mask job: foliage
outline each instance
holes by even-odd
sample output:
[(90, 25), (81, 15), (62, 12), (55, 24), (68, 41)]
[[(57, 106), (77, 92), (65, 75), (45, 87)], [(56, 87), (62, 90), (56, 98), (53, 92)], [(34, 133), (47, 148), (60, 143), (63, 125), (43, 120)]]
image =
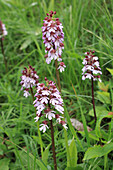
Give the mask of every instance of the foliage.
[[(44, 0), (40, 1), (32, 0), (0, 0), (0, 19), (5, 23), (8, 34), (4, 40), (5, 55), (8, 63), (8, 73), (5, 72), (5, 67), (2, 53), (0, 47), (0, 132), (0, 169), (26, 169), (31, 170), (42, 169), (53, 169), (54, 165), (52, 160), (51, 139), (50, 131), (42, 135), (42, 144), (44, 148), (44, 153), (41, 159), (40, 142), (37, 129), (37, 125), (34, 121), (35, 116), (35, 110), (32, 104), (32, 98), (30, 97), (26, 100), (21, 91), (20, 81), (21, 72), (25, 66), (32, 65), (36, 69), (41, 81), (46, 77), (51, 80), (56, 81), (54, 62), (49, 65), (46, 64), (44, 56), (45, 54), (45, 48), (42, 39), (41, 27), (42, 27), (43, 20), (49, 10), (55, 10), (63, 26), (64, 35), (64, 50), (62, 56), (64, 62), (66, 66), (66, 71), (59, 75), (61, 76), (62, 95), (64, 99), (65, 115), (68, 125), (67, 135), (69, 150), (69, 152), (66, 149), (65, 142), (65, 135), (64, 130), (62, 130), (54, 124), (56, 150), (58, 169), (78, 169), (110, 169), (113, 165), (113, 140), (112, 142), (113, 120), (112, 116), (113, 114), (113, 60), (112, 56), (113, 52), (113, 43), (112, 39), (113, 35), (113, 4), (111, 0), (102, 1), (86, 0), (61, 0)], [(84, 57), (83, 54), (87, 50), (94, 50), (97, 52), (102, 70), (102, 83), (94, 83), (96, 109), (98, 120), (95, 126), (91, 100), (91, 82), (88, 80), (82, 81), (82, 61)], [(70, 121), (70, 117), (73, 117), (83, 122), (84, 132), (75, 130)], [(87, 124), (93, 129), (90, 133), (87, 131)]]

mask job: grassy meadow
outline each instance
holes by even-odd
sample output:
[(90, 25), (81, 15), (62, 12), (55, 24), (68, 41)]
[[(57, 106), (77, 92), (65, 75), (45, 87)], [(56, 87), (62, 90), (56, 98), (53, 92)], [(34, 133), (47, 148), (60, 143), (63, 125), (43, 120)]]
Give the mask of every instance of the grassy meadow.
[[(50, 130), (46, 131), (45, 133), (41, 132), (42, 144), (44, 151), (41, 156), (40, 142), (37, 128), (37, 124), (34, 119), (36, 116), (35, 109), (33, 105), (32, 97), (24, 98), (20, 83), (23, 69), (29, 65), (33, 66), (37, 72), (40, 82), (44, 82), (45, 77), (57, 83), (55, 67), (54, 61), (52, 60), (51, 64), (47, 64), (44, 57), (45, 53), (45, 47), (42, 38), (42, 31), (43, 21), (46, 16), (46, 13), (51, 10), (56, 11), (56, 17), (58, 17), (63, 26), (64, 36), (64, 49), (62, 55), (63, 62), (65, 63), (66, 67), (65, 71), (60, 74), (60, 78), (65, 111), (64, 113), (68, 128), (66, 132), (61, 126), (54, 125), (54, 134), (57, 165), (58, 170), (113, 170), (113, 87), (113, 0), (27, 0), (0, 0), (0, 20), (5, 24), (8, 34), (4, 39), (4, 52), (7, 62), (8, 69), (6, 72), (2, 51), (0, 45), (0, 170), (53, 170), (54, 166), (52, 154), (51, 135)], [(84, 53), (90, 50), (95, 50), (99, 60), (102, 73), (101, 77), (102, 83), (95, 81), (94, 84), (95, 105), (96, 107), (97, 121), (95, 125), (93, 110), (91, 91), (91, 81), (88, 79), (82, 81), (82, 73)], [(84, 130), (78, 130), (71, 122), (72, 118), (81, 122)], [(87, 130), (88, 125), (91, 129)]]

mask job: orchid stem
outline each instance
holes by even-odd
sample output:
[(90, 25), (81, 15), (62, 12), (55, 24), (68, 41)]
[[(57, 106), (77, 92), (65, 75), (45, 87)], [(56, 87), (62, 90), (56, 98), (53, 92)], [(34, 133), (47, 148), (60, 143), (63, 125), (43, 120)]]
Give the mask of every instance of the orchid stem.
[[(55, 60), (56, 73), (57, 79), (57, 83), (59, 91), (61, 92), (61, 88), (60, 79), (58, 67), (58, 62), (59, 61)], [(69, 161), (69, 157), (70, 157), (69, 153), (68, 140), (67, 133), (65, 129), (64, 130), (65, 142), (66, 146), (67, 156), (67, 161)], [(63, 114), (63, 119), (65, 122), (65, 118)]]
[(58, 63), (56, 59), (55, 62), (56, 72), (57, 82), (58, 88), (61, 93), (61, 88), (60, 79), (58, 67)]
[(91, 78), (92, 88), (92, 101), (94, 113), (95, 122), (95, 124), (97, 120), (95, 107), (94, 95), (94, 91), (93, 78)]
[(54, 162), (54, 170), (57, 170), (56, 155), (55, 150), (54, 135), (54, 132), (52, 120), (50, 120), (51, 129), (51, 133), (52, 143), (52, 149)]
[[(60, 79), (58, 67), (58, 62), (56, 59), (55, 62), (56, 72), (57, 82), (58, 88), (61, 93), (61, 88)], [(70, 158), (69, 151), (68, 142), (67, 133), (65, 129), (64, 130), (65, 142), (66, 146), (67, 156), (67, 161), (69, 161), (69, 156)], [(63, 114), (63, 119), (65, 122), (65, 118)]]
[[(41, 152), (41, 156), (43, 156), (43, 147), (41, 135), (39, 128), (39, 122), (37, 122), (38, 133), (40, 142)], [(33, 102), (34, 100), (34, 96), (33, 89), (30, 87), (32, 98)], [(36, 113), (36, 108), (35, 111)]]
[(7, 60), (6, 60), (4, 52), (3, 40), (4, 39), (0, 38), (1, 44), (1, 49), (4, 60), (5, 67), (6, 71), (7, 74), (8, 71), (7, 64)]

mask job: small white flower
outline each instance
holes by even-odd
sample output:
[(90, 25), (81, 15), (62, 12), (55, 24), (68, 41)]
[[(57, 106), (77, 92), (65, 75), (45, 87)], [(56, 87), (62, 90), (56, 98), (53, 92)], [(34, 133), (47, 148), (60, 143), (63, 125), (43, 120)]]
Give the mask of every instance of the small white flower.
[(41, 111), (44, 109), (45, 109), (45, 105), (40, 103), (40, 105), (35, 109)]
[(61, 116), (59, 116), (56, 121), (59, 123), (62, 121), (60, 120), (64, 118)]
[(61, 71), (59, 72), (63, 72), (64, 71), (64, 67), (60, 66), (57, 68)]
[(55, 37), (53, 35), (49, 35), (51, 36), (47, 37), (49, 41), (51, 41), (49, 40), (55, 41)]
[(51, 63), (51, 58), (49, 57), (46, 58), (46, 63), (49, 64)]
[(43, 97), (40, 99), (42, 104), (45, 103), (47, 104), (49, 99), (48, 97)]
[(93, 64), (98, 67), (99, 67), (99, 62), (97, 61)]
[(47, 128), (48, 129), (50, 128), (45, 124), (40, 124), (40, 126), (43, 126), (38, 129), (41, 131), (43, 131), (44, 134)]
[(67, 130), (68, 128), (66, 124), (61, 125)]
[(42, 95), (47, 95), (47, 97), (50, 93), (50, 91), (46, 90), (42, 90)]
[(82, 79), (83, 80), (87, 79), (86, 78), (83, 74)]
[(83, 73), (82, 74), (85, 72), (86, 72), (87, 69), (85, 65), (82, 69)]
[(64, 108), (63, 107), (59, 105), (55, 105), (55, 109), (62, 114), (64, 114), (63, 111), (64, 113)]
[(88, 73), (84, 74), (87, 76), (85, 77), (91, 79), (92, 75)]
[(85, 60), (84, 58), (82, 64), (85, 65), (87, 64), (86, 58)]
[(89, 70), (91, 71), (95, 68), (93, 66), (89, 65), (85, 66), (86, 68), (86, 70)]
[(51, 61), (52, 59), (56, 60), (58, 56), (57, 57), (56, 53), (51, 53)]
[(45, 43), (45, 47), (50, 48), (51, 47), (50, 43)]
[(98, 57), (96, 56), (92, 58), (95, 60), (98, 60)]
[(38, 116), (33, 119), (37, 119), (34, 121), (37, 122), (38, 121), (40, 117)]
[(48, 39), (50, 37), (50, 33), (51, 32), (47, 31), (46, 36)]
[(98, 70), (93, 70), (93, 74), (99, 74), (97, 73), (102, 74), (102, 72)]
[(59, 40), (55, 41), (55, 48), (56, 50), (59, 45), (59, 41), (57, 41)]
[(66, 68), (65, 64), (62, 62), (61, 62), (59, 67), (57, 68), (60, 69), (60, 72), (64, 71), (64, 68)]
[(57, 58), (57, 59), (60, 63), (62, 60), (62, 58)]
[(55, 118), (55, 114), (53, 114), (57, 112), (54, 111), (48, 111), (50, 112), (46, 113), (46, 119), (48, 117), (49, 120), (52, 120), (52, 118)]
[(49, 29), (50, 34), (51, 32), (55, 32), (56, 31), (52, 28)]
[(60, 97), (60, 95), (59, 91), (57, 91), (52, 94), (52, 95), (58, 98)]
[(26, 98), (31, 95), (30, 94), (28, 91), (24, 90), (24, 95)]
[(57, 100), (53, 98), (50, 100), (50, 103), (53, 105), (55, 105), (59, 103), (58, 100)]
[(64, 49), (64, 47), (60, 48), (62, 47), (59, 47), (58, 52), (59, 55), (63, 54), (62, 53), (62, 49)]
[[(39, 100), (38, 102), (37, 99), (32, 103), (36, 105), (34, 105), (34, 107), (38, 107), (40, 104)], [(37, 104), (35, 104), (35, 103), (36, 103)]]

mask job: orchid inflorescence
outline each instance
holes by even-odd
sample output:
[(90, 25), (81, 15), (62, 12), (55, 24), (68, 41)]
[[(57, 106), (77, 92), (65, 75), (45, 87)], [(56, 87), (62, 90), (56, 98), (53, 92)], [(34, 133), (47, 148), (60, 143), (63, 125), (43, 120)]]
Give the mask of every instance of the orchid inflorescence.
[[(54, 15), (56, 14), (56, 10), (55, 12), (51, 11), (48, 11), (50, 12), (46, 14), (47, 16), (44, 21), (42, 29), (44, 43), (46, 48), (45, 52), (48, 53), (45, 56), (47, 64), (50, 64), (52, 59), (59, 61), (62, 61), (61, 55), (62, 53), (63, 48), (64, 50), (64, 43), (63, 45), (64, 38), (64, 34), (62, 28), (63, 28), (62, 24), (59, 20), (59, 18), (53, 18), (53, 14)], [(64, 63), (62, 62), (64, 64), (60, 64), (60, 67), (57, 69), (60, 69), (60, 72), (64, 71), (65, 66), (66, 67)]]
[(22, 86), (21, 90), (25, 89), (24, 90), (24, 96), (27, 97), (31, 94), (29, 92), (30, 88), (34, 87), (33, 86), (37, 87), (38, 83), (39, 76), (37, 74), (35, 70), (35, 68), (34, 68), (30, 65), (29, 64), (29, 68), (24, 67), (24, 71), (23, 69), (21, 79), (22, 81), (20, 83)]
[(82, 79), (83, 80), (87, 79), (85, 78), (91, 79), (92, 77), (94, 81), (97, 80), (99, 80), (101, 83), (100, 74), (102, 74), (101, 69), (99, 65), (98, 57), (94, 55), (95, 51), (91, 51), (90, 49), (90, 52), (86, 52), (85, 55), (86, 55), (84, 59), (83, 58), (83, 62), (82, 62), (84, 66), (82, 70), (83, 71), (82, 76), (83, 74)]
[(8, 34), (6, 30), (5, 24), (2, 23), (2, 21), (0, 21), (0, 38), (4, 39), (2, 38)]
[[(67, 128), (65, 121), (62, 120), (63, 117), (59, 115), (61, 114), (64, 114), (63, 101), (60, 95), (60, 93), (56, 87), (54, 82), (53, 81), (49, 81), (45, 76), (46, 85), (43, 83), (39, 83), (37, 87), (37, 93), (35, 94), (36, 100), (34, 102), (34, 108), (35, 106), (37, 111), (36, 114), (36, 118), (35, 116), (36, 123), (41, 117), (45, 117), (46, 120), (43, 121), (41, 125), (40, 123), (40, 131), (43, 131), (43, 133), (45, 132), (47, 128), (49, 128), (47, 119), (48, 120), (51, 120), (56, 118), (56, 121), (60, 124), (66, 129), (68, 129)], [(60, 114), (56, 113), (59, 112)]]

